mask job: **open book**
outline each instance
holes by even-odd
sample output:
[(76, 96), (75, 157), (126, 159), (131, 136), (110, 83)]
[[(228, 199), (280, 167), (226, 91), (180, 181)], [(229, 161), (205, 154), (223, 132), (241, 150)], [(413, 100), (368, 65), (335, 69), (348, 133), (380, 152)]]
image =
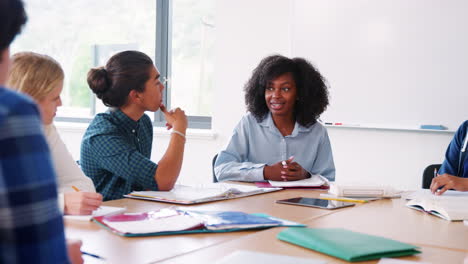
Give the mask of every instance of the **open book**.
[(124, 207), (101, 206), (100, 206), (97, 210), (93, 211), (91, 215), (64, 215), (64, 219), (74, 220), (87, 221), (91, 221), (93, 217), (102, 216), (108, 216), (122, 213), (126, 211), (126, 208)]
[(209, 184), (204, 184), (196, 186), (191, 186), (177, 185), (170, 191), (135, 191), (123, 197), (148, 200), (172, 203), (181, 204), (194, 204), (237, 198), (281, 190), (281, 188), (258, 188), (253, 186), (223, 183), (213, 183)]
[(413, 199), (407, 202), (406, 206), (410, 208), (429, 213), (449, 221), (461, 221), (468, 218), (468, 193), (464, 192), (452, 191), (451, 190), (447, 191), (442, 195), (438, 196), (431, 194), (429, 190), (426, 190), (419, 192), (417, 196)]
[(266, 215), (256, 214), (250, 214), (234, 211), (213, 212), (195, 211), (187, 211), (170, 208), (160, 209), (162, 210), (140, 213), (130, 213), (108, 216), (94, 217), (93, 220), (103, 227), (119, 235), (131, 237), (138, 236), (146, 236), (193, 233), (229, 232), (233, 231), (251, 229), (265, 228), (277, 226), (304, 226), (304, 225)]

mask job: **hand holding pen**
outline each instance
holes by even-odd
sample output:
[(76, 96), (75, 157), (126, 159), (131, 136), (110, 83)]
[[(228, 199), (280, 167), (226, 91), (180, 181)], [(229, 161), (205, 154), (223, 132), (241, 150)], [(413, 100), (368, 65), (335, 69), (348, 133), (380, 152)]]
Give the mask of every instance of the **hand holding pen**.
[(468, 179), (466, 178), (459, 177), (448, 174), (441, 174), (443, 175), (438, 174), (436, 170), (434, 172), (435, 177), (432, 180), (430, 187), (431, 192), (436, 195), (441, 195), (444, 193), (448, 190), (453, 189), (459, 191), (468, 191)]
[(89, 215), (101, 205), (103, 198), (101, 194), (93, 192), (84, 192), (80, 191), (77, 187), (73, 186), (74, 192), (64, 192), (64, 213), (71, 215)]

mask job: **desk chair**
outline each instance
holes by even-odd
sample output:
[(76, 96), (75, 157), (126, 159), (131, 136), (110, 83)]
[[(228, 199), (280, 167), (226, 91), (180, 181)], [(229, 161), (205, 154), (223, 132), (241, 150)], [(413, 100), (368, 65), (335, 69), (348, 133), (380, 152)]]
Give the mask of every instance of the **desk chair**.
[(213, 181), (214, 183), (218, 182), (217, 177), (216, 178), (214, 167), (215, 169), (215, 164), (218, 154), (217, 154), (213, 157), (212, 164), (212, 169)]
[(425, 189), (429, 189), (430, 186), (433, 178), (434, 176), (434, 169), (440, 170), (441, 164), (432, 164), (425, 168), (425, 169), (423, 173), (422, 184), (422, 188)]

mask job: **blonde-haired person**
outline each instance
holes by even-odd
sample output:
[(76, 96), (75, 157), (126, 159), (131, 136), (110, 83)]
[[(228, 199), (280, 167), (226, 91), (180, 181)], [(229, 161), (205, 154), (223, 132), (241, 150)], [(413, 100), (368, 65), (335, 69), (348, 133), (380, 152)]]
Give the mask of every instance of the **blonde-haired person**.
[[(61, 101), (60, 94), (63, 88), (64, 73), (59, 63), (49, 56), (30, 52), (21, 52), (13, 56), (7, 84), (8, 86), (32, 97), (37, 104), (40, 111), (46, 139), (49, 146), (53, 162), (57, 177), (59, 192), (59, 203), (62, 210), (65, 214), (80, 215), (84, 215), (89, 214), (100, 206), (102, 202), (102, 195), (96, 193), (92, 180), (85, 176), (74, 160), (61, 139), (53, 123), (53, 119), (56, 113), (57, 107), (61, 106)], [(79, 192), (75, 191), (72, 186), (79, 188)]]

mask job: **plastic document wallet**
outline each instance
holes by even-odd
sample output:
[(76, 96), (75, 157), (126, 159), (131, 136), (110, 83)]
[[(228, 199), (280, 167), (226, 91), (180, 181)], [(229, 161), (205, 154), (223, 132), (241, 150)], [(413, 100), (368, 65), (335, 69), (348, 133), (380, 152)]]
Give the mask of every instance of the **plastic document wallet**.
[(385, 257), (396, 257), (412, 255), (420, 253), (416, 246), (377, 236), (369, 235), (338, 228), (296, 228), (285, 229), (277, 235), (278, 239), (307, 248), (345, 260), (350, 262), (363, 261), (378, 259)]
[(186, 211), (166, 208), (158, 211), (154, 211), (141, 213), (131, 213), (108, 216), (93, 217), (93, 221), (102, 227), (118, 235), (127, 237), (150, 236), (198, 233), (231, 232), (235, 231), (266, 228), (278, 226), (305, 226), (298, 223), (261, 214), (249, 214), (241, 212), (231, 211), (218, 212), (198, 211)]

